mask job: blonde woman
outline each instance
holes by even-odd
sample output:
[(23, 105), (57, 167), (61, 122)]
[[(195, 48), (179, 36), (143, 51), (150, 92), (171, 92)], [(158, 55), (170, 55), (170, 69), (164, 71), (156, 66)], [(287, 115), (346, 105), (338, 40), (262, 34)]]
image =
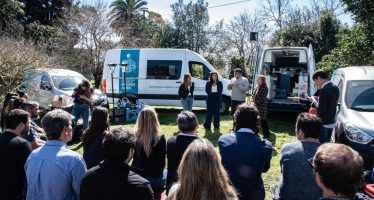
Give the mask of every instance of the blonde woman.
[(207, 200), (233, 200), (238, 199), (235, 189), (229, 184), (229, 179), (227, 173), (223, 167), (213, 146), (207, 139), (197, 139), (192, 143), (191, 143), (185, 152), (178, 169), (179, 182), (172, 187), (169, 192), (168, 200), (189, 200), (193, 199), (200, 200), (202, 199)]
[(192, 81), (191, 74), (187, 73), (184, 75), (184, 79), (183, 82), (180, 86), (178, 92), (179, 97), (181, 98), (181, 102), (183, 107), (183, 111), (192, 111), (193, 100), (194, 84)]
[(267, 106), (266, 101), (268, 92), (268, 88), (266, 84), (266, 79), (264, 75), (258, 75), (257, 80), (257, 84), (252, 97), (254, 98), (252, 100), (254, 105), (257, 109), (259, 113), (260, 121), (261, 126), (263, 134), (265, 138), (269, 138), (270, 137), (270, 133), (267, 121)]
[(137, 173), (149, 181), (154, 192), (155, 199), (160, 199), (165, 185), (165, 180), (163, 177), (163, 171), (165, 166), (166, 146), (166, 141), (164, 135), (160, 131), (160, 126), (156, 111), (151, 107), (147, 106), (142, 109), (138, 116), (135, 133), (137, 140), (132, 166), (142, 170)]

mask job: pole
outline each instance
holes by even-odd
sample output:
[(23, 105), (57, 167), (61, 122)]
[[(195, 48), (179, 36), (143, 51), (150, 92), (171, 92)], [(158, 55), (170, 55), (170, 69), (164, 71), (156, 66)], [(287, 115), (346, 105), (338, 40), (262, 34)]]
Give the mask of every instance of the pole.
[[(127, 85), (126, 80), (126, 67), (125, 65), (124, 76), (124, 96), (126, 99), (126, 89)], [(125, 107), (124, 112), (124, 116), (125, 122), (127, 120), (126, 117), (127, 111)]]
[(112, 88), (112, 102), (113, 106), (112, 109), (113, 115), (113, 119), (112, 119), (113, 121), (111, 122), (115, 122), (115, 116), (116, 118), (115, 112), (115, 108), (114, 93), (114, 89), (113, 76), (113, 72), (111, 72), (111, 82), (112, 86), (111, 84)]

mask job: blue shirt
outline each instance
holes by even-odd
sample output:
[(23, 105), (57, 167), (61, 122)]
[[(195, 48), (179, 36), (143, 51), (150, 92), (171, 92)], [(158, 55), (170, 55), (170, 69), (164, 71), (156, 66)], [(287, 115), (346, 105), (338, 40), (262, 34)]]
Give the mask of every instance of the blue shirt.
[(33, 151), (30, 155), (25, 165), (25, 168), (27, 180), (27, 200), (74, 200), (79, 199), (79, 191), (81, 182), (87, 170), (85, 162), (79, 154), (69, 149), (64, 142), (57, 140), (49, 140), (41, 147)]

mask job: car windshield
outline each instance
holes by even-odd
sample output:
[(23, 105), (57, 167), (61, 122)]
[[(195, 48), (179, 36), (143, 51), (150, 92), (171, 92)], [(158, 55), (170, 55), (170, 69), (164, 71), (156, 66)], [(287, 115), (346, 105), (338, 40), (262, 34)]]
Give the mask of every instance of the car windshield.
[(374, 80), (354, 80), (352, 81), (348, 81), (347, 86), (346, 103), (347, 107), (352, 109), (364, 111), (374, 111)]
[(76, 87), (77, 87), (79, 83), (81, 83), (84, 78), (80, 76), (52, 76), (52, 80), (54, 85), (59, 89), (64, 91), (68, 91), (72, 90)]

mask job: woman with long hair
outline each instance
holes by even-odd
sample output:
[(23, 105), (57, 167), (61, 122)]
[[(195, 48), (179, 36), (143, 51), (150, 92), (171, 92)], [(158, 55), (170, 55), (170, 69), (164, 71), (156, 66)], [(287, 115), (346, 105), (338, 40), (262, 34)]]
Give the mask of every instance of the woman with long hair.
[(179, 96), (181, 99), (181, 101), (183, 108), (184, 111), (192, 111), (193, 100), (194, 84), (192, 81), (192, 79), (191, 74), (187, 73), (184, 76), (183, 82), (181, 84), (178, 91)]
[(261, 126), (263, 134), (265, 138), (269, 138), (270, 137), (270, 133), (267, 121), (267, 106), (266, 101), (268, 92), (268, 88), (266, 84), (266, 79), (264, 75), (258, 75), (257, 80), (257, 84), (252, 96), (252, 101), (254, 105), (257, 109), (259, 113), (260, 121)]
[(72, 96), (74, 99), (74, 103), (72, 111), (72, 115), (74, 116), (74, 124), (76, 125), (77, 122), (81, 115), (82, 115), (83, 121), (83, 130), (85, 130), (88, 126), (89, 117), (90, 113), (90, 106), (92, 105), (93, 101), (92, 97), (93, 95), (93, 89), (91, 86), (90, 82), (87, 80), (83, 80), (74, 90)]
[(165, 184), (165, 180), (163, 176), (163, 171), (165, 166), (166, 146), (166, 141), (164, 136), (160, 130), (160, 124), (158, 119), (157, 114), (154, 108), (147, 106), (140, 111), (138, 117), (135, 128), (135, 134), (137, 138), (136, 146), (132, 164), (132, 166), (141, 170), (137, 173), (149, 181), (154, 192), (155, 199), (161, 199), (161, 195), (164, 189)]
[(205, 118), (204, 128), (209, 129), (210, 129), (212, 117), (214, 116), (214, 128), (219, 130), (220, 126), (220, 108), (222, 101), (222, 96), (223, 86), (222, 82), (218, 80), (218, 73), (216, 72), (211, 72), (210, 75), (209, 80), (206, 84), (205, 90), (207, 94), (207, 101), (206, 99), (207, 108)]
[(206, 200), (232, 200), (237, 199), (237, 195), (235, 189), (230, 185), (228, 175), (221, 163), (215, 150), (211, 142), (205, 139), (197, 139), (189, 145), (184, 154), (178, 169), (179, 182), (172, 187), (169, 192), (168, 200), (192, 200), (190, 199), (199, 200), (203, 199)]
[(88, 128), (84, 132), (82, 137), (83, 151), (83, 157), (86, 163), (88, 169), (93, 167), (100, 163), (104, 158), (104, 154), (102, 146), (102, 142), (105, 134), (108, 132), (110, 127), (109, 122), (109, 113), (107, 109), (102, 107), (97, 107), (93, 109), (90, 123)]

